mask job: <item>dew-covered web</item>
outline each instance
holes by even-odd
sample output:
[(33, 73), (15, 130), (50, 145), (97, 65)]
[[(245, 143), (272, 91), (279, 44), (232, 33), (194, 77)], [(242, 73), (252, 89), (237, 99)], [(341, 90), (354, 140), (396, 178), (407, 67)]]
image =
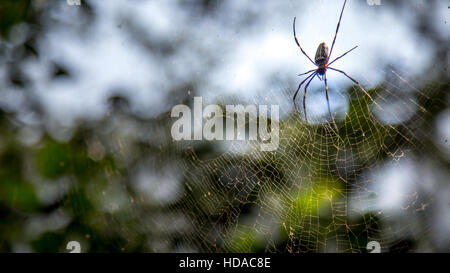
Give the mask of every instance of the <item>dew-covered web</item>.
[[(374, 104), (357, 86), (350, 86), (344, 93), (349, 100), (349, 106), (337, 122), (338, 132), (328, 123), (305, 124), (301, 114), (281, 108), (279, 148), (273, 152), (262, 152), (258, 142), (233, 141), (217, 156), (206, 155), (195, 148), (199, 144), (183, 145), (186, 155), (183, 170), (185, 187), (182, 200), (175, 208), (187, 214), (192, 231), (182, 235), (183, 241), (198, 251), (222, 251), (245, 252), (261, 251), (276, 252), (366, 252), (367, 242), (376, 241), (380, 243), (382, 251), (400, 251), (412, 246), (402, 242), (405, 234), (414, 238), (427, 235), (427, 228), (417, 222), (418, 213), (432, 203), (433, 197), (420, 193), (420, 180), (409, 175), (403, 164), (421, 164), (426, 152), (429, 110), (432, 105), (444, 102), (432, 97), (443, 86), (417, 87), (413, 81), (404, 78), (392, 68), (387, 68), (384, 72), (386, 79), (368, 91), (378, 105)], [(388, 174), (374, 175), (384, 168), (393, 168), (402, 181), (406, 179), (407, 187), (396, 193), (398, 186), (376, 187), (384, 181), (393, 182)], [(291, 102), (292, 91), (286, 90), (279, 99)], [(398, 199), (395, 203), (382, 204), (386, 198)], [(214, 142), (210, 145), (224, 146), (223, 142)], [(324, 90), (311, 90), (320, 94)], [(324, 118), (329, 117), (324, 111)], [(206, 158), (197, 155), (202, 153)]]

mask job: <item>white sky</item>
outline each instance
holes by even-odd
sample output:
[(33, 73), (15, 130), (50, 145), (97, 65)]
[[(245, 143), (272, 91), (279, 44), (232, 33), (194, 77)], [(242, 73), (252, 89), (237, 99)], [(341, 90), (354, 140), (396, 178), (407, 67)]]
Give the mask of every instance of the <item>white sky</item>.
[[(68, 6), (62, 2), (59, 9), (52, 10), (53, 19), (60, 21), (40, 41), (41, 58), (26, 65), (37, 83), (34, 90), (41, 99), (52, 117), (66, 125), (78, 117), (101, 117), (106, 111), (105, 101), (113, 89), (122, 88), (131, 101), (134, 110), (144, 116), (154, 116), (172, 107), (164, 104), (169, 90), (183, 85), (193, 78), (200, 78), (200, 94), (213, 104), (223, 96), (238, 96), (244, 102), (252, 103), (259, 97), (273, 100), (286, 88), (294, 92), (301, 78), (295, 75), (314, 68), (295, 45), (292, 33), (292, 19), (297, 15), (297, 34), (304, 48), (313, 59), (318, 44), (324, 40), (330, 46), (343, 1), (274, 1), (260, 2), (256, 5), (243, 1), (227, 1), (216, 18), (195, 18), (175, 1), (103, 1), (93, 0), (92, 4), (97, 17), (86, 33), (80, 33), (77, 27), (81, 20), (76, 6)], [(385, 66), (389, 62), (398, 66), (405, 77), (413, 77), (429, 66), (428, 60), (432, 53), (428, 44), (415, 35), (412, 26), (415, 19), (412, 14), (398, 14), (389, 8), (368, 5), (363, 1), (348, 1), (333, 54), (334, 58), (357, 44), (357, 49), (332, 65), (345, 71), (368, 87), (372, 87), (382, 79)], [(126, 29), (119, 27), (127, 16), (144, 31), (144, 38), (169, 43), (183, 42), (171, 58), (165, 60), (132, 40)], [(348, 104), (346, 98), (336, 94), (349, 86), (351, 82), (341, 74), (332, 71), (327, 73), (333, 110)], [(310, 112), (326, 112), (323, 83), (315, 79), (310, 85), (308, 96)], [(39, 68), (48, 61), (66, 64), (74, 75), (72, 80), (52, 81), (48, 72)], [(450, 35), (450, 29), (442, 23), (449, 18), (448, 13), (439, 8), (436, 12), (436, 23), (444, 34)], [(274, 76), (286, 81), (282, 86), (271, 86)], [(243, 20), (256, 20), (250, 27), (244, 28), (238, 23)], [(292, 107), (292, 103), (283, 101), (282, 106)], [(422, 1), (416, 0), (420, 9)]]

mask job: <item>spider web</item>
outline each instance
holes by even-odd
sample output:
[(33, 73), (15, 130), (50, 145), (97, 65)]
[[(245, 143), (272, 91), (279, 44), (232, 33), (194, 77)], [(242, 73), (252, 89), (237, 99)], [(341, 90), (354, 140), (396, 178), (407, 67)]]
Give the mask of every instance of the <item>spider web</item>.
[[(432, 203), (432, 196), (423, 196), (414, 184), (419, 181), (409, 181), (411, 187), (401, 194), (400, 202), (387, 208), (375, 205), (387, 192), (374, 186), (377, 182), (373, 172), (387, 167), (398, 169), (401, 175), (408, 175), (400, 169), (404, 162), (420, 161), (418, 152), (424, 151), (430, 106), (439, 102), (426, 92), (420, 90), (393, 69), (389, 69), (383, 82), (368, 91), (379, 106), (375, 106), (355, 85), (345, 92), (349, 99), (349, 108), (338, 123), (338, 133), (330, 123), (305, 124), (302, 117), (289, 108), (281, 113), (279, 148), (273, 152), (260, 152), (258, 142), (233, 141), (218, 157), (201, 158), (195, 144), (181, 147), (187, 151), (183, 167), (185, 191), (181, 201), (175, 208), (188, 216), (192, 230), (182, 236), (182, 240), (196, 251), (213, 252), (231, 251), (236, 252), (367, 252), (366, 248), (368, 241), (378, 241), (382, 251), (398, 251), (407, 250), (412, 246), (403, 242), (405, 235), (417, 238), (427, 235), (427, 228), (416, 221), (417, 213)], [(292, 93), (286, 90), (280, 100), (291, 101)], [(403, 110), (392, 111), (399, 103)], [(395, 221), (397, 216), (407, 221)], [(264, 99), (268, 100), (273, 94), (269, 94)], [(224, 145), (219, 142), (213, 143), (218, 146)]]

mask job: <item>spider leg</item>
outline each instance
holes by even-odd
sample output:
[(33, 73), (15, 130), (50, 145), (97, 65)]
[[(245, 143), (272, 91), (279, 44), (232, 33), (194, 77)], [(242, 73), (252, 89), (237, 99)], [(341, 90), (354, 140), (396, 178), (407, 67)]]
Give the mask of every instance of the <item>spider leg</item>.
[(358, 85), (358, 86), (364, 93), (372, 102), (373, 103), (382, 110), (383, 109), (379, 104), (375, 102), (368, 92), (360, 85), (360, 83), (345, 73), (344, 71), (330, 67), (327, 68), (338, 72), (339, 72), (343, 74), (351, 80), (356, 84)]
[(310, 70), (304, 73), (300, 74), (297, 75), (300, 76), (301, 76), (312, 72), (316, 70), (317, 69), (314, 69)]
[(328, 109), (329, 114), (336, 130), (337, 131), (338, 129), (336, 123), (332, 114), (331, 113), (329, 99), (328, 92), (328, 88), (327, 83), (326, 72), (324, 76), (325, 87), (326, 97)]
[(331, 56), (336, 39), (340, 25), (340, 24), (342, 17), (343, 13), (346, 3), (347, 0), (345, 0), (341, 11), (339, 20), (337, 26), (335, 34), (330, 51), (327, 61), (328, 63), (328, 61)]
[(343, 54), (335, 59), (331, 62), (327, 65), (330, 65), (339, 59), (343, 57), (350, 52), (357, 48), (359, 46), (356, 46), (354, 47)]
[(296, 101), (295, 100), (298, 93), (302, 84), (312, 76), (316, 74), (316, 72), (313, 73), (307, 77), (299, 84), (298, 88), (295, 93), (293, 97), (293, 100), (296, 111), (299, 112), (299, 110), (296, 104)]
[(318, 74), (316, 72), (313, 77), (311, 77), (307, 84), (306, 84), (303, 97), (303, 106), (305, 118), (305, 122), (308, 123), (306, 109), (306, 97), (307, 89), (309, 85), (312, 80), (313, 78), (314, 80), (314, 76)]
[(355, 83), (355, 84), (360, 85), (359, 82), (354, 79), (344, 72), (344, 71), (330, 67), (326, 67), (329, 69), (339, 72), (343, 74)]
[(315, 65), (316, 65), (312, 60), (302, 48), (300, 45), (296, 36), (295, 25), (296, 17), (294, 17), (293, 25), (293, 29), (294, 37), (296, 43), (300, 49), (303, 54)]

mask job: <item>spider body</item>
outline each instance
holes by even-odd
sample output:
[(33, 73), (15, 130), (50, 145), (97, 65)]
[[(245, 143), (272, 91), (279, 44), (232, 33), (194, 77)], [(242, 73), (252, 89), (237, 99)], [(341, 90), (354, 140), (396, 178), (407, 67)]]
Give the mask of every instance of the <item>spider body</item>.
[(328, 47), (325, 42), (321, 42), (323, 43), (320, 43), (317, 49), (315, 57), (315, 63), (318, 67), (321, 70), (317, 72), (319, 73), (318, 74), (322, 75), (325, 73), (326, 69), (326, 67), (329, 55), (328, 52)]
[(325, 42), (320, 43), (317, 49), (314, 61), (309, 57), (307, 53), (303, 50), (296, 36), (295, 26), (295, 22), (296, 18), (294, 16), (293, 28), (294, 38), (297, 45), (301, 51), (309, 60), (313, 64), (318, 68), (314, 69), (298, 75), (309, 75), (299, 84), (298, 88), (293, 97), (294, 104), (297, 111), (299, 111), (297, 107), (295, 99), (302, 85), (307, 81), (304, 91), (303, 96), (303, 107), (305, 118), (305, 122), (308, 123), (307, 115), (306, 110), (306, 95), (307, 89), (311, 81), (317, 76), (321, 81), (323, 78), (325, 85), (325, 93), (327, 101), (328, 111), (332, 121), (337, 130), (337, 127), (330, 109), (326, 72), (329, 69), (336, 71), (343, 74), (351, 80), (356, 84), (370, 97), (364, 89), (360, 86), (358, 82), (345, 73), (344, 71), (330, 67), (330, 65), (350, 52), (358, 47), (356, 46), (354, 47), (330, 62), (329, 62), (340, 26), (340, 24), (345, 6), (347, 0), (345, 0), (342, 8), (333, 41), (331, 47), (330, 51), (328, 51), (328, 47)]
[[(320, 43), (316, 51), (315, 60), (315, 64), (317, 65), (317, 69), (316, 71), (318, 75), (318, 76), (322, 76), (326, 73), (328, 57), (328, 46), (324, 43), (326, 42), (321, 42), (323, 43)], [(320, 80), (323, 80), (323, 77), (319, 77)]]

